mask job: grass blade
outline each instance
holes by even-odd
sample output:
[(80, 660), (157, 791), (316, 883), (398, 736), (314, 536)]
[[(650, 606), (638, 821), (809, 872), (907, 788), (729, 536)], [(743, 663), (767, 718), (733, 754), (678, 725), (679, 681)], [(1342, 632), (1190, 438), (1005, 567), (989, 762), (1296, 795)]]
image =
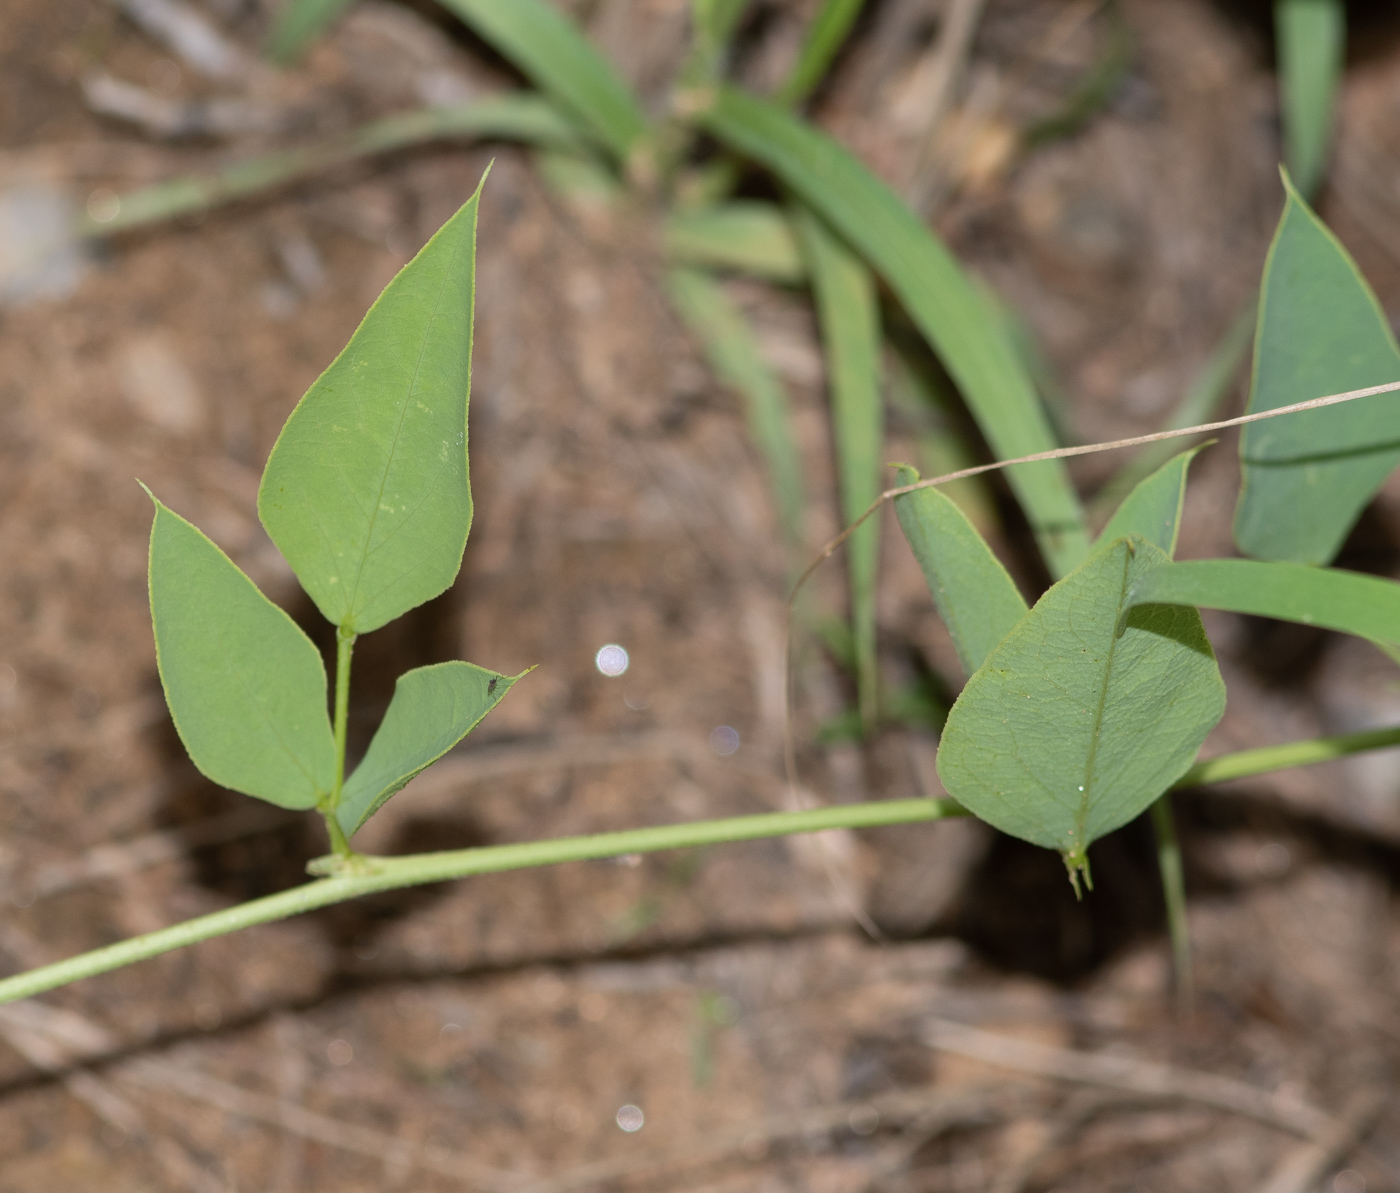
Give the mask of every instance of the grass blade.
[(1164, 553), (1142, 538), (1116, 540), (1051, 588), (1003, 639), (969, 681), (949, 714), (938, 756), (938, 772), (950, 796), (1000, 830), (1063, 853), (1073, 881), (1087, 870), (1087, 846), (1142, 813), (1185, 772), (1225, 708), (1225, 688), (1197, 611), (1164, 607), (1128, 612), (1133, 586), (1172, 566)]
[[(1222, 340), (1212, 352), (1162, 430), (1180, 430), (1210, 421), (1225, 397), (1253, 341), (1257, 311), (1256, 303), (1252, 302), (1238, 316)], [(1095, 497), (1091, 506), (1092, 514), (1115, 508), (1134, 487), (1164, 464), (1180, 446), (1180, 441), (1163, 441), (1147, 446), (1107, 482)]]
[(864, 0), (825, 0), (808, 27), (796, 64), (774, 96), (778, 102), (787, 105), (795, 105), (805, 101), (823, 79), (864, 6)]
[(668, 275), (668, 290), (680, 316), (696, 337), (720, 380), (738, 391), (745, 400), (751, 437), (765, 460), (775, 504), (784, 536), (794, 548), (803, 544), (804, 501), (801, 463), (793, 437), (786, 393), (763, 358), (758, 345), (741, 312), (715, 279), (692, 269), (672, 269)]
[(272, 449), (259, 489), (258, 510), (266, 529), (319, 609), (344, 637), (369, 632), (449, 588), (459, 570), (472, 516), (467, 444), (467, 407), (471, 373), (476, 221), (481, 185), (472, 197), (385, 288), (345, 348), (299, 401)]
[[(808, 266), (823, 342), (837, 462), (843, 524), (852, 523), (880, 496), (884, 414), (880, 391), (880, 323), (873, 278), (863, 263), (811, 212), (798, 210), (795, 222)], [(879, 520), (870, 518), (846, 542), (860, 719), (867, 732), (872, 731), (878, 718), (879, 689), (875, 593), (878, 568)]]
[[(1249, 411), (1255, 413), (1341, 391), (1359, 389), (1400, 379), (1400, 351), (1384, 311), (1344, 247), (1311, 210), (1285, 175), (1287, 202), (1264, 268)], [(1381, 396), (1249, 425), (1238, 440), (1243, 479), (1234, 524), (1235, 539), (1242, 552), (1259, 558), (1321, 564), (1333, 559), (1358, 515), (1400, 460), (1393, 403)]]
[(626, 164), (634, 148), (647, 131), (647, 122), (636, 98), (575, 26), (545, 0), (442, 0), (443, 4), (564, 109), (574, 116), (602, 142), (620, 163)]
[(302, 52), (313, 41), (353, 4), (356, 0), (291, 0), (279, 14), (267, 43), (266, 52), (273, 61), (283, 65), (293, 62)]
[[(973, 676), (989, 655), (1027, 613), (1027, 605), (1007, 571), (956, 504), (938, 488), (929, 487), (894, 498), (894, 507), (902, 530), (922, 570), (937, 610), (950, 634), (966, 675)], [(901, 466), (897, 482), (902, 485), (913, 483), (919, 478), (912, 468)]]
[(797, 284), (806, 278), (806, 270), (791, 225), (781, 210), (773, 204), (759, 201), (735, 201), (697, 210), (672, 212), (664, 225), (664, 249), (669, 260), (678, 265), (701, 266), (714, 269), (729, 269), (783, 284)]
[[(776, 106), (725, 86), (696, 115), (700, 124), (729, 148), (763, 163), (849, 242), (886, 279), (925, 338), (940, 355), (996, 454), (1006, 459), (1054, 448), (1054, 437), (1030, 381), (1008, 343), (1004, 328), (947, 250), (882, 182), (835, 142)], [(1008, 469), (1008, 479), (1033, 527), (1052, 574), (1061, 576), (1083, 558), (1088, 548), (1082, 510), (1062, 463), (1048, 461)]]
[(1301, 623), (1350, 634), (1392, 645), (1400, 645), (1400, 583), (1360, 573), (1291, 563), (1226, 559), (1180, 562), (1155, 570), (1138, 581), (1129, 596), (1128, 607), (1150, 604), (1178, 604), (1213, 608)]
[(1169, 793), (1164, 793), (1151, 805), (1151, 818), (1155, 836), (1169, 932), (1172, 949), (1178, 1012), (1184, 1015), (1190, 1011), (1194, 998), (1194, 986), (1183, 862)]
[(116, 216), (102, 223), (84, 215), (78, 229), (86, 237), (110, 236), (263, 193), (361, 158), (432, 141), (458, 138), (521, 141), (542, 146), (565, 148), (578, 146), (581, 133), (546, 101), (534, 94), (518, 93), (411, 112), (377, 121), (320, 145), (270, 154), (234, 163), (210, 173), (190, 175), (121, 195)]
[(1276, 0), (1274, 15), (1286, 159), (1289, 170), (1303, 196), (1312, 197), (1323, 179), (1330, 140), (1334, 97), (1343, 66), (1346, 35), (1345, 0)]
[(691, 0), (691, 48), (678, 76), (680, 84), (687, 87), (698, 86), (720, 77), (723, 71), (731, 37), (747, 6), (748, 0)]

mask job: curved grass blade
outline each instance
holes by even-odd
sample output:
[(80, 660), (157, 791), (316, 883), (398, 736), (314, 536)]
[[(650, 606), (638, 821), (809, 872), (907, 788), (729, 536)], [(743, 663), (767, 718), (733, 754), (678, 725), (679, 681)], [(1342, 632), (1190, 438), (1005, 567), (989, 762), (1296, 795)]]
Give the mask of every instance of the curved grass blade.
[(1301, 623), (1350, 634), (1393, 646), (1400, 645), (1400, 583), (1355, 572), (1290, 563), (1241, 560), (1205, 560), (1175, 563), (1148, 574), (1134, 584), (1126, 607), (1154, 604), (1176, 604), (1207, 607)]
[(280, 12), (267, 43), (266, 52), (273, 61), (285, 65), (299, 57), (303, 50), (336, 20), (356, 0), (293, 0)]
[[(873, 277), (863, 263), (815, 216), (799, 208), (794, 219), (809, 270), (825, 353), (843, 523), (854, 523), (879, 497), (884, 414), (880, 391), (880, 324)], [(879, 715), (879, 678), (876, 642), (876, 587), (879, 547), (879, 522), (870, 518), (846, 541), (858, 698), (861, 720), (867, 731), (873, 730)]]
[(79, 234), (88, 237), (106, 237), (192, 213), (201, 212), (314, 176), (346, 162), (436, 140), (460, 138), (517, 141), (560, 150), (579, 146), (581, 132), (537, 94), (522, 93), (501, 95), (458, 105), (427, 108), (379, 120), (322, 144), (239, 161), (208, 174), (185, 176), (120, 195), (116, 216), (102, 223), (85, 214), (80, 221)]
[(400, 676), (391, 702), (363, 760), (345, 782), (336, 817), (348, 840), (384, 803), (418, 774), (458, 744), (527, 672), (510, 677), (459, 660), (414, 669)]
[(1343, 66), (1346, 35), (1345, 0), (1277, 0), (1274, 11), (1286, 161), (1301, 194), (1312, 197), (1324, 176), (1330, 139), (1334, 97)]
[[(1252, 300), (1235, 320), (1220, 343), (1214, 348), (1162, 429), (1180, 430), (1211, 421), (1229, 391), (1232, 382), (1253, 340), (1258, 307)], [(1115, 508), (1134, 487), (1168, 460), (1180, 446), (1180, 441), (1167, 440), (1147, 445), (1104, 485), (1092, 500), (1091, 513), (1103, 509)]]
[(1210, 444), (1202, 444), (1180, 453), (1154, 473), (1138, 484), (1120, 506), (1102, 532), (1096, 546), (1106, 545), (1115, 539), (1138, 535), (1154, 545), (1169, 557), (1174, 555), (1178, 537), (1189, 466), (1196, 454)]
[(440, 0), (444, 5), (594, 134), (624, 165), (647, 129), (646, 119), (634, 96), (579, 30), (563, 15), (544, 0)]
[(467, 407), (471, 365), (476, 220), (481, 185), (473, 196), (387, 286), (343, 350), (298, 403), (273, 447), (260, 485), (258, 508), (264, 526), (322, 613), (345, 634), (367, 633), (449, 588), (459, 569), (472, 516), (467, 447)]
[(793, 547), (803, 544), (804, 501), (801, 463), (793, 437), (786, 392), (762, 357), (759, 346), (739, 309), (714, 279), (694, 269), (672, 269), (667, 276), (668, 291), (682, 319), (700, 343), (710, 363), (721, 381), (737, 390), (745, 400), (751, 438), (765, 459), (776, 508), (785, 537)]
[[(1384, 312), (1345, 248), (1307, 205), (1284, 174), (1287, 202), (1264, 268), (1249, 413), (1400, 379), (1400, 352)], [(1234, 525), (1235, 540), (1243, 553), (1265, 559), (1321, 564), (1332, 560), (1356, 518), (1400, 460), (1394, 399), (1381, 394), (1332, 409), (1310, 411), (1248, 425), (1238, 441), (1243, 477)]]
[(153, 497), (156, 512), (151, 534), (149, 586), (158, 668), (166, 699), (179, 735), (197, 769), (213, 782), (286, 808), (309, 809), (330, 793), (333, 784), (335, 748), (327, 708), (327, 679), (322, 657), (306, 635), (203, 533)]
[(839, 52), (864, 5), (865, 0), (825, 0), (808, 27), (798, 58), (791, 72), (775, 94), (775, 100), (786, 105), (795, 105), (804, 101), (819, 85)]
[[(1007, 458), (1053, 449), (1056, 443), (1032, 385), (1007, 342), (1006, 332), (951, 255), (883, 183), (838, 144), (777, 106), (723, 86), (696, 113), (699, 124), (732, 150), (763, 163), (853, 246), (886, 279), (921, 332), (940, 355), (996, 454)], [(1057, 460), (1008, 468), (1007, 477), (1032, 525), (1052, 573), (1061, 576), (1082, 559), (1088, 547), (1082, 511), (1065, 469)]]
[(1128, 596), (1138, 582), (1170, 564), (1163, 552), (1141, 538), (1115, 540), (1051, 588), (991, 653), (961, 693), (949, 715), (938, 755), (938, 772), (948, 792), (973, 813), (1011, 835), (1062, 852), (1075, 882), (1079, 871), (1088, 874), (1086, 850), (1090, 843), (1140, 814), (1188, 769), (1207, 734), (1224, 712), (1225, 688), (1197, 611), (1168, 606), (1128, 611)]
[[(937, 487), (929, 487), (894, 498), (894, 508), (903, 532), (923, 572), (938, 613), (948, 629), (967, 676), (975, 675), (990, 653), (1027, 613), (1027, 606), (1010, 575), (956, 504)], [(913, 484), (919, 479), (918, 473), (906, 464), (898, 468), (898, 485)]]
[(721, 269), (729, 269), (783, 284), (797, 284), (806, 278), (806, 271), (791, 224), (776, 205), (760, 201), (734, 201), (696, 210), (672, 212), (664, 225), (664, 250), (669, 260), (676, 264)]

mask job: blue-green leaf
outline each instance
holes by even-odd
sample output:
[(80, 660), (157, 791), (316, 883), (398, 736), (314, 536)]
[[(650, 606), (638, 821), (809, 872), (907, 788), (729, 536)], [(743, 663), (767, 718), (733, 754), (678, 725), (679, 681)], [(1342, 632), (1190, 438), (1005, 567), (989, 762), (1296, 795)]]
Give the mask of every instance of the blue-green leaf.
[(973, 813), (1007, 833), (1062, 852), (1073, 873), (1087, 865), (1085, 851), (1093, 841), (1137, 816), (1184, 773), (1225, 708), (1225, 689), (1197, 611), (1170, 606), (1136, 609), (1123, 618), (1134, 583), (1169, 564), (1165, 554), (1142, 538), (1114, 540), (1051, 589), (986, 658), (949, 713), (938, 756), (938, 772), (948, 792)]
[(1195, 455), (1209, 444), (1203, 444), (1180, 453), (1138, 484), (1118, 508), (1099, 537), (1098, 545), (1106, 545), (1115, 539), (1138, 535), (1150, 542), (1170, 557), (1174, 554), (1178, 537), (1189, 466)]
[(363, 759), (345, 783), (336, 817), (348, 840), (397, 791), (460, 742), (524, 675), (506, 676), (465, 662), (453, 661), (415, 669), (399, 676), (392, 701)]
[[(967, 676), (974, 675), (994, 648), (1027, 613), (1027, 605), (1009, 574), (955, 502), (933, 486), (896, 497), (893, 504), (902, 530), (922, 570), (940, 616), (949, 631)], [(900, 465), (897, 483), (902, 486), (914, 483), (920, 478), (912, 467)]]
[[(1261, 292), (1250, 414), (1341, 392), (1400, 380), (1400, 352), (1384, 312), (1344, 247), (1317, 217), (1285, 176), (1287, 202), (1265, 266)], [(1235, 540), (1245, 554), (1271, 560), (1326, 564), (1334, 557), (1355, 520), (1400, 459), (1395, 395), (1382, 394), (1337, 406), (1260, 421), (1243, 428), (1239, 442), (1243, 479), (1234, 525)]]
[(327, 679), (321, 656), (306, 635), (203, 533), (154, 498), (156, 512), (150, 542), (150, 598), (159, 673), (175, 726), (196, 768), (215, 783), (287, 808), (311, 808), (330, 792), (333, 784), (335, 749), (327, 708)]
[(271, 452), (259, 491), (259, 512), (266, 529), (322, 613), (346, 633), (367, 633), (448, 589), (459, 570), (472, 516), (467, 450), (467, 401), (470, 388), (476, 219), (481, 188), (388, 285), (343, 350), (298, 403)]
[(1286, 158), (1289, 169), (1302, 195), (1312, 197), (1323, 177), (1330, 139), (1334, 97), (1343, 66), (1346, 35), (1346, 16), (1344, 0), (1276, 0), (1275, 22)]

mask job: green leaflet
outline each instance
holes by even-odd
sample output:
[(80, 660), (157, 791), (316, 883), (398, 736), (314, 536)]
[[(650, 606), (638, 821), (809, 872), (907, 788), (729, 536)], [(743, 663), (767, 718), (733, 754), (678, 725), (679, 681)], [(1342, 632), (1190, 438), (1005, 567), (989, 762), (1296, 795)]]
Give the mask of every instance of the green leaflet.
[(1129, 596), (1127, 607), (1150, 604), (1180, 604), (1207, 607), (1292, 621), (1360, 636), (1383, 644), (1400, 645), (1400, 584), (1385, 579), (1343, 570), (1280, 562), (1269, 563), (1243, 560), (1205, 560), (1174, 563), (1137, 580)]
[(150, 598), (159, 673), (175, 726), (196, 768), (215, 783), (287, 808), (312, 808), (332, 790), (335, 750), (327, 709), (327, 679), (320, 653), (286, 613), (269, 601), (233, 562), (194, 526), (152, 497), (156, 511), (150, 542)]
[(543, 91), (576, 117), (624, 164), (647, 128), (646, 120), (634, 96), (575, 26), (545, 0), (442, 0), (443, 4)]
[[(722, 86), (696, 114), (700, 125), (731, 149), (763, 163), (839, 232), (886, 279), (923, 335), (939, 353), (997, 456), (1005, 459), (1055, 448), (1055, 440), (1031, 383), (1007, 341), (1006, 332), (951, 255), (887, 187), (839, 145), (778, 106)], [(1083, 558), (1088, 546), (1081, 507), (1063, 466), (1055, 460), (1007, 469), (1007, 477), (1037, 535), (1052, 574), (1063, 575)]]
[(845, 41), (850, 30), (864, 5), (864, 0), (824, 0), (808, 27), (796, 64), (775, 95), (779, 103), (794, 105), (805, 100), (820, 83)]
[[(1027, 605), (1009, 574), (956, 504), (934, 486), (894, 498), (894, 507), (902, 530), (922, 570), (938, 612), (953, 639), (960, 660), (969, 677), (978, 671), (987, 657), (1027, 613)], [(897, 478), (900, 486), (914, 483), (920, 478), (913, 468), (901, 464)]]
[(1119, 507), (1101, 533), (1096, 546), (1106, 545), (1116, 539), (1136, 535), (1146, 539), (1170, 557), (1174, 554), (1178, 537), (1189, 466), (1196, 454), (1209, 444), (1203, 444), (1180, 453), (1138, 484)]
[(1131, 611), (1121, 633), (1117, 632), (1132, 586), (1168, 563), (1165, 553), (1137, 537), (1110, 543), (1050, 590), (995, 648), (961, 693), (945, 725), (937, 766), (947, 792), (972, 812), (1005, 832), (1063, 853), (1072, 875), (1087, 869), (1086, 848), (1096, 839), (1136, 817), (1184, 773), (1224, 709), (1225, 689), (1197, 611), (1167, 605)]
[(700, 209), (675, 212), (668, 216), (664, 226), (664, 249), (669, 260), (676, 264), (735, 270), (783, 284), (795, 284), (804, 280), (806, 272), (791, 225), (778, 206), (760, 201), (734, 201)]
[(1334, 96), (1343, 65), (1346, 35), (1345, 0), (1277, 0), (1274, 11), (1286, 161), (1302, 195), (1313, 196), (1324, 174), (1330, 137)]
[[(1250, 413), (1336, 393), (1400, 380), (1400, 353), (1383, 310), (1343, 246), (1309, 208), (1285, 175), (1287, 202), (1263, 272)], [(1386, 393), (1339, 406), (1266, 420), (1244, 427), (1239, 440), (1243, 479), (1234, 525), (1235, 539), (1243, 553), (1265, 559), (1324, 564), (1333, 558), (1357, 516), (1400, 460), (1400, 435), (1396, 431), (1396, 398)]]
[(280, 12), (267, 43), (266, 52), (278, 64), (289, 64), (343, 12), (353, 4), (356, 0), (292, 0)]
[(686, 60), (679, 73), (678, 80), (682, 86), (696, 86), (719, 77), (723, 72), (730, 41), (735, 29), (747, 6), (747, 0), (691, 0), (691, 47)]
[[(881, 455), (884, 437), (884, 412), (880, 392), (880, 322), (873, 278), (862, 262), (815, 216), (799, 208), (795, 221), (810, 273), (824, 349), (838, 471), (843, 523), (852, 523), (876, 501), (880, 493)], [(876, 644), (876, 588), (880, 532), (878, 520), (870, 518), (846, 542), (859, 707), (863, 725), (873, 729), (878, 716), (879, 677)]]
[(792, 433), (786, 392), (762, 357), (756, 339), (735, 304), (713, 278), (695, 269), (672, 269), (667, 276), (668, 291), (681, 318), (700, 343), (719, 379), (739, 392), (745, 400), (751, 439), (764, 457), (781, 525), (790, 545), (803, 543), (804, 502), (801, 463)]
[(260, 485), (258, 507), (264, 526), (322, 613), (346, 633), (367, 633), (447, 589), (459, 570), (472, 515), (466, 441), (471, 362), (476, 217), (481, 187), (382, 292), (347, 345), (296, 406), (273, 447)]
[(476, 726), (525, 672), (512, 678), (459, 660), (412, 669), (397, 679), (394, 696), (363, 760), (346, 781), (336, 817), (348, 840), (390, 797), (454, 746)]

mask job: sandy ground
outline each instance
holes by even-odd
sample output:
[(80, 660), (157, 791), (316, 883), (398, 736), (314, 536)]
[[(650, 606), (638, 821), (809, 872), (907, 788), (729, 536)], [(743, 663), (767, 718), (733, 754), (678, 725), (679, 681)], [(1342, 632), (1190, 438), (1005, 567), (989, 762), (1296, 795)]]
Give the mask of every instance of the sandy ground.
[[(1191, 1016), (1176, 1016), (1150, 833), (1133, 825), (1094, 847), (1095, 893), (1077, 905), (1055, 856), (959, 823), (501, 875), (372, 900), (218, 940), (0, 1011), (0, 1191), (580, 1189), (865, 1191), (1400, 1190), (1400, 1116), (1391, 1099), (1400, 1053), (1400, 762), (1380, 755), (1181, 798), (1199, 993)], [(213, 788), (186, 761), (160, 699), (144, 587), (150, 508), (135, 478), (208, 532), (326, 647), (331, 639), (255, 519), (256, 480), (281, 422), (390, 276), (495, 166), (482, 204), (471, 438), (476, 522), (455, 589), (361, 643), (356, 658), (352, 748), (362, 749), (403, 669), (457, 656), (510, 673), (540, 663), (433, 780), (405, 794), (374, 823), (374, 850), (441, 849), (780, 808), (784, 564), (760, 462), (746, 439), (741, 401), (714, 381), (665, 300), (656, 209), (558, 190), (518, 148), (448, 146), (395, 155), (259, 200), (105, 244), (62, 291), (0, 309), (0, 966), (9, 973), (293, 884), (324, 846), (320, 828)], [(990, 0), (967, 70), (965, 118), (917, 171), (939, 3), (872, 4), (814, 113), (899, 189), (916, 185), (949, 245), (1028, 320), (1066, 394), (1061, 418), (1084, 441), (1156, 429), (1253, 292), (1280, 203), (1276, 85), (1257, 12), (1195, 0), (1125, 2), (1133, 59), (1111, 102), (1075, 134), (1010, 156), (1006, 134), (1060, 104), (1109, 38), (1109, 17), (1040, 0)], [(0, 0), (0, 188), (98, 206), (113, 192), (269, 147), (306, 142), (430, 99), (511, 86), (509, 70), (432, 10), (364, 3), (290, 73), (244, 64), (228, 83), (207, 84), (101, 0)], [(1209, 620), (1231, 697), (1209, 753), (1396, 721), (1395, 667), (1353, 641), (1221, 616)], [(1400, 28), (1363, 22), (1341, 105), (1339, 145), (1322, 208), (1393, 314), (1400, 314)], [(850, 677), (814, 647), (798, 670), (803, 778), (822, 799), (900, 798), (929, 790), (933, 733), (896, 725), (864, 744), (815, 745), (817, 727), (851, 705)], [(792, 400), (812, 504), (806, 531), (813, 551), (837, 526), (821, 360), (808, 307), (793, 291), (732, 282)], [(911, 558), (887, 525), (880, 602), (881, 663), (894, 679), (924, 675), (948, 696), (963, 682)], [(572, 8), (655, 109), (684, 49), (687, 6), (678, 0), (602, 0)], [(223, 138), (163, 139), (92, 111), (80, 84), (100, 70), (174, 103), (218, 93), (242, 102), (247, 128)], [(1226, 554), (1236, 475), (1228, 441), (1196, 466), (1181, 554)], [(810, 4), (768, 4), (747, 31), (740, 76), (757, 86), (780, 75)], [(1368, 510), (1342, 557), (1345, 565), (1400, 576), (1400, 486)], [(994, 485), (998, 546), (1025, 585), (1043, 584), (1014, 509)], [(240, 0), (207, 0), (210, 17), (251, 60), (268, 14)], [(1290, 1180), (1335, 1120), (1345, 1127), (1311, 1183)], [(631, 653), (625, 677), (600, 676), (593, 653), (613, 641)], [(843, 577), (834, 565), (818, 578), (816, 605), (840, 614)], [(915, 453), (914, 428), (892, 415), (891, 459)], [(1075, 471), (1090, 494), (1113, 469), (1098, 457)], [(709, 748), (717, 726), (738, 730), (734, 755)]]

